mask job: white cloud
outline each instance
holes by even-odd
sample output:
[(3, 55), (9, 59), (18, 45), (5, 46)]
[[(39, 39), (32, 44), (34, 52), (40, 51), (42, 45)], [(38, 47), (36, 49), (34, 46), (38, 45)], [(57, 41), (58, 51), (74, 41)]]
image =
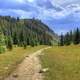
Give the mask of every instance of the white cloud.
[[(51, 17), (56, 19), (60, 19), (68, 16), (72, 14), (73, 15), (77, 15), (76, 16), (78, 15), (74, 14), (77, 10), (78, 13), (80, 10), (80, 5), (79, 0), (49, 0), (52, 4), (53, 6), (58, 7), (62, 9), (62, 11), (56, 11), (53, 9), (48, 10), (48, 9), (45, 10), (44, 8), (42, 11), (43, 14), (46, 18), (46, 16)], [(67, 5), (64, 7), (64, 6), (66, 3)], [(80, 16), (79, 13), (78, 16)], [(75, 16), (73, 16), (73, 17), (74, 17)]]
[(17, 9), (0, 9), (0, 14), (13, 16), (16, 15), (17, 18), (19, 16), (21, 18), (29, 18), (33, 16), (33, 13), (28, 11), (28, 12), (23, 10)]
[(59, 5), (64, 6), (65, 4), (65, 6), (69, 4), (76, 3), (74, 4), (79, 3), (80, 3), (80, 0), (48, 0), (54, 5)]
[(25, 0), (13, 0), (19, 3), (25, 3)]
[(34, 0), (26, 0), (29, 2), (34, 2)]
[[(53, 9), (46, 9), (48, 10), (43, 9), (41, 14), (43, 14), (43, 16), (47, 17), (51, 17), (55, 19), (61, 19), (66, 17), (70, 15), (72, 15), (72, 17), (77, 16), (80, 18), (80, 5), (78, 4), (71, 4), (72, 5), (68, 5), (66, 8), (62, 8), (62, 11), (57, 11)], [(77, 14), (79, 15), (76, 15)]]
[[(14, 12), (20, 16), (21, 14), (21, 16), (26, 17), (28, 14), (30, 18), (30, 14), (32, 17), (32, 13), (34, 17), (34, 13), (32, 12), (35, 12), (37, 17), (41, 19), (45, 19), (49, 18), (60, 19), (64, 18), (70, 15), (74, 15), (72, 17), (80, 16), (79, 11), (80, 13), (80, 5), (79, 0), (8, 0), (8, 1), (12, 2), (10, 1), (23, 4), (26, 3), (24, 4), (29, 4), (31, 6), (35, 8), (35, 10), (33, 10), (33, 8), (31, 12), (27, 12), (25, 9), (25, 12), (22, 8), (22, 10), (18, 10), (14, 9), (15, 10), (9, 10), (8, 8), (8, 11)], [(47, 5), (42, 3), (46, 2), (49, 1), (50, 1), (53, 6), (61, 9), (62, 10), (58, 11), (57, 10), (53, 8), (49, 9), (44, 8), (46, 7), (38, 6), (38, 3), (42, 2), (40, 3), (44, 5)], [(36, 13), (36, 10), (38, 10), (38, 13)], [(67, 5), (64, 7), (64, 6), (66, 3)], [(27, 8), (26, 6), (25, 8)], [(4, 10), (3, 12), (5, 12)], [(79, 13), (76, 13), (77, 12)], [(76, 15), (77, 14), (79, 15)]]

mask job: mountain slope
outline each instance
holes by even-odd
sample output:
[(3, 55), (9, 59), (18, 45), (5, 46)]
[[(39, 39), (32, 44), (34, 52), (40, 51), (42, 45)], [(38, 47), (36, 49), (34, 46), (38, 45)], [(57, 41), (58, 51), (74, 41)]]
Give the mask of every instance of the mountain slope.
[(39, 44), (43, 45), (41, 44), (46, 45), (51, 45), (51, 43), (53, 40), (57, 40), (58, 39), (56, 34), (46, 25), (39, 20), (35, 19), (22, 19), (16, 18), (18, 19), (8, 16), (0, 16), (0, 23), (1, 31), (5, 34), (3, 35), (10, 36), (11, 36), (13, 40), (13, 43), (16, 44), (21, 43), (22, 45), (25, 44), (29, 45), (33, 43), (34, 44), (36, 45)]

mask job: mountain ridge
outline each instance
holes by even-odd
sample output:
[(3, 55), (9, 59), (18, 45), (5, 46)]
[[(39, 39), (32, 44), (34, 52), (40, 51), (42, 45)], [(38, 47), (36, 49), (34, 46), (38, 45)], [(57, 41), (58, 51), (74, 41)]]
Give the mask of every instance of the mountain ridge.
[[(34, 43), (38, 42), (38, 44), (42, 44), (46, 45), (51, 44), (51, 42), (58, 39), (58, 37), (54, 32), (53, 30), (52, 30), (45, 24), (40, 20), (36, 19), (32, 18), (34, 19), (21, 19), (8, 16), (0, 16), (0, 26), (2, 27), (0, 27), (2, 31), (4, 34), (4, 35), (11, 36), (13, 39), (13, 43), (16, 44), (17, 44), (19, 40), (23, 45), (24, 40), (23, 39), (24, 37), (25, 41), (25, 43), (26, 41), (28, 45), (29, 45), (31, 41), (30, 40), (30, 39), (34, 41), (36, 42)], [(17, 37), (21, 39), (17, 40)], [(15, 40), (16, 37), (16, 42)], [(28, 39), (25, 39), (26, 38)]]

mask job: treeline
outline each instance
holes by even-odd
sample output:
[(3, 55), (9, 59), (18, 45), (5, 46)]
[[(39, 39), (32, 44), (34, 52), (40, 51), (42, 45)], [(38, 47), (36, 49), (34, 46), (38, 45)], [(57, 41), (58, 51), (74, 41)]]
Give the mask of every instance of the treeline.
[(66, 46), (73, 44), (75, 45), (80, 44), (80, 29), (78, 28), (73, 31), (67, 32), (65, 35), (61, 34), (60, 39), (59, 45), (61, 46), (68, 45)]
[(29, 45), (33, 47), (39, 45), (52, 45), (53, 35), (55, 33), (44, 24), (39, 20), (35, 19), (21, 19), (8, 16), (0, 16), (0, 31), (1, 35), (4, 35), (5, 37), (5, 43), (7, 47), (12, 49), (12, 45), (15, 45), (20, 46), (25, 48), (27, 48), (25, 47)]

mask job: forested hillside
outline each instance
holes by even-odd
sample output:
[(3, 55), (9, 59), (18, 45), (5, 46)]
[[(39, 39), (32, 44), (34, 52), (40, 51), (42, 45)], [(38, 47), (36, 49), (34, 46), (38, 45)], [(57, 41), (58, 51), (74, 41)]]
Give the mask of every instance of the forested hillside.
[(8, 16), (0, 16), (0, 31), (2, 35), (6, 36), (6, 43), (9, 48), (10, 45), (10, 48), (12, 44), (20, 46), (22, 46), (26, 47), (28, 45), (34, 46), (37, 45), (52, 45), (53, 40), (57, 40), (55, 39), (57, 38), (55, 33), (46, 25), (39, 20), (35, 19), (21, 19)]

